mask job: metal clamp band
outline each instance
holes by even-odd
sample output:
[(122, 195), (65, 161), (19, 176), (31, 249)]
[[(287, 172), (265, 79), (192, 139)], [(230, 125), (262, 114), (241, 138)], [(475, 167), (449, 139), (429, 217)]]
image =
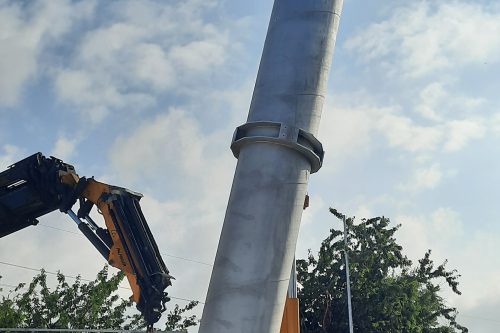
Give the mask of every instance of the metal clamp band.
[(301, 129), (278, 122), (259, 121), (255, 122), (249, 122), (236, 128), (232, 139), (231, 148), (234, 156), (238, 158), (241, 147), (250, 143), (261, 142), (276, 144), (288, 147), (302, 154), (311, 164), (311, 173), (317, 172), (321, 168), (324, 155), (322, 144), (312, 134)]

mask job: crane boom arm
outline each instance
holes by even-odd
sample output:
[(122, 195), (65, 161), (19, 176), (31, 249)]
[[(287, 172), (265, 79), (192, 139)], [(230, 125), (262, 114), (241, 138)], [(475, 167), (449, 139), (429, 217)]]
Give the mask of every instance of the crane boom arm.
[[(150, 326), (158, 320), (165, 309), (165, 304), (169, 299), (165, 290), (171, 283), (172, 278), (162, 259), (156, 243), (142, 212), (139, 202), (142, 195), (123, 188), (102, 183), (91, 178), (79, 177), (76, 173), (74, 167), (54, 157), (47, 158), (39, 152), (14, 164), (0, 174), (0, 238), (29, 226), (38, 224), (38, 217), (56, 210), (66, 213), (77, 223), (79, 229), (110, 264), (125, 273), (132, 289), (133, 294), (131, 298)], [(94, 205), (103, 216), (105, 227), (100, 227), (89, 215)], [(72, 209), (78, 200), (80, 206), (76, 214)]]

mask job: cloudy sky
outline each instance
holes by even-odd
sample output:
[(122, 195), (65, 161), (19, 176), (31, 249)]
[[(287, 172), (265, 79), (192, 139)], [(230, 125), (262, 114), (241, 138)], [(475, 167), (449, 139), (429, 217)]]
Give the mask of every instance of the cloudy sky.
[[(271, 1), (184, 0), (180, 1), (44, 1), (0, 1), (0, 169), (37, 151), (63, 159), (76, 166), (78, 173), (144, 193), (143, 209), (172, 274), (177, 278), (170, 292), (171, 296), (204, 301), (236, 161), (228, 148), (234, 128), (245, 121), (272, 5)], [(462, 297), (446, 294), (449, 303), (460, 310), (459, 320), (474, 332), (498, 332), (500, 328), (500, 260), (496, 252), (500, 243), (500, 161), (497, 146), (500, 142), (500, 3), (490, 0), (405, 1), (387, 0), (377, 2), (352, 0), (345, 3), (319, 136), (327, 152), (323, 169), (310, 178), (311, 207), (304, 213), (297, 251), (302, 258), (309, 248), (316, 250), (332, 225), (340, 226), (328, 212), (329, 205), (355, 217), (387, 216), (402, 226), (398, 237), (410, 259), (420, 258), (429, 247), (438, 262), (449, 258), (449, 268), (459, 269)], [(105, 263), (67, 217), (55, 212), (41, 219), (41, 223), (0, 240), (0, 283), (13, 285), (31, 279), (34, 272), (7, 263), (92, 278)]]

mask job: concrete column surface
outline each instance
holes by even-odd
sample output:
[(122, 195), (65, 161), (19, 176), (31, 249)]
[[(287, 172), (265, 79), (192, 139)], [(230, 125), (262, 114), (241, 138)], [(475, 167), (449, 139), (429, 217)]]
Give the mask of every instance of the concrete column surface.
[[(279, 333), (288, 286), (311, 165), (308, 159), (299, 152), (284, 145), (255, 141), (241, 147), (203, 314), (199, 333)], [(318, 130), (343, 0), (276, 0), (274, 4), (247, 122), (275, 122), (299, 128), (316, 136)], [(270, 135), (273, 129), (258, 127), (251, 129), (249, 134)]]

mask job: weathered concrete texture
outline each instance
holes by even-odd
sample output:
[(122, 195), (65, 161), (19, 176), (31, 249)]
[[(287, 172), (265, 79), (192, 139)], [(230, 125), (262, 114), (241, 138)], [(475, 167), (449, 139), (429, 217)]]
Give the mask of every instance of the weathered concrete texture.
[[(241, 147), (223, 227), (200, 328), (200, 333), (256, 333), (279, 332), (308, 180), (311, 166), (307, 159), (298, 152), (282, 145), (262, 142), (253, 142)], [(276, 0), (274, 6), (247, 122), (272, 121), (300, 128), (315, 135), (318, 128), (343, 0)]]

